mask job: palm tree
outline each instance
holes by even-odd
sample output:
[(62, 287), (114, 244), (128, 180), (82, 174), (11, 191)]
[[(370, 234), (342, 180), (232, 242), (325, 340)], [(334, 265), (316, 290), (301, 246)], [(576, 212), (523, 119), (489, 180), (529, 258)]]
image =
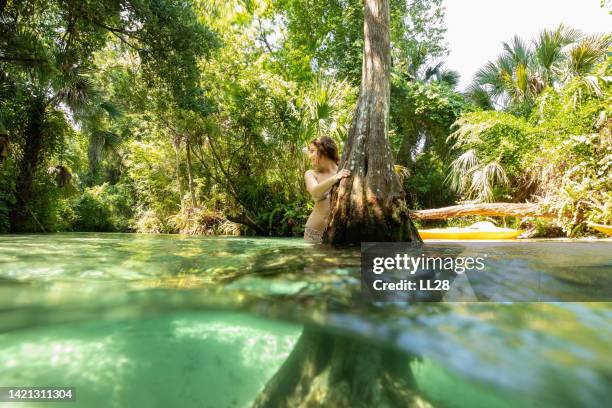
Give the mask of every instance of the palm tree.
[(490, 61), (476, 73), (473, 83), (468, 89), (468, 95), (476, 95), (470, 99), (486, 107), (501, 107), (521, 101), (531, 101), (541, 89), (541, 77), (538, 72), (533, 50), (519, 37), (515, 36), (510, 43), (503, 42), (504, 51), (494, 62)]
[(607, 56), (609, 49), (612, 45), (612, 35), (602, 36), (595, 35), (584, 37), (578, 42), (570, 45), (567, 49), (567, 58), (563, 60), (557, 69), (557, 75), (560, 82), (563, 85), (567, 84), (571, 79), (578, 77), (583, 77), (588, 74), (593, 72), (596, 66)]
[(572, 78), (584, 76), (591, 72), (595, 66), (604, 59), (611, 42), (609, 36), (594, 36), (586, 37), (579, 31), (561, 24), (553, 30), (543, 30), (529, 45), (516, 35), (509, 43), (503, 42), (503, 53), (494, 61), (490, 61), (476, 73), (474, 79), (467, 92), (469, 98), (478, 105), (486, 109), (497, 108), (503, 109), (521, 104), (531, 107), (536, 99), (546, 87), (566, 84)]

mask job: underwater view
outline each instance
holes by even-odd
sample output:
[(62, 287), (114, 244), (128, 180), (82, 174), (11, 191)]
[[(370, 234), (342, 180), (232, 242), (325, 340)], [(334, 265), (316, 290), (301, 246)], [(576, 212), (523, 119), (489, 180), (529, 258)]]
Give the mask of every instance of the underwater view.
[[(18, 402), (1, 406), (166, 407), (241, 407), (273, 405), (280, 391), (289, 403), (333, 406), (341, 400), (344, 387), (353, 392), (379, 392), (380, 406), (497, 407), (602, 407), (612, 398), (612, 355), (610, 351), (612, 306), (605, 302), (578, 302), (586, 292), (594, 299), (611, 294), (612, 242), (555, 241), (479, 243), (478, 248), (455, 242), (427, 243), (418, 251), (486, 253), (490, 261), (483, 276), (470, 276), (469, 301), (423, 302), (365, 302), (360, 295), (360, 254), (358, 249), (335, 249), (290, 238), (199, 237), (179, 235), (98, 233), (66, 233), (42, 235), (0, 235), (0, 385), (74, 387), (75, 402)], [(547, 302), (524, 301), (538, 295)]]

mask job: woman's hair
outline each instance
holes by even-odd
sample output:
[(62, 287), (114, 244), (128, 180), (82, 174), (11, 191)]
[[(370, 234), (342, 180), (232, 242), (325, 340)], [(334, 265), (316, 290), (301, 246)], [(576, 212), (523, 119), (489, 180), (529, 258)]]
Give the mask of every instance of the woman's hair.
[(310, 144), (316, 148), (320, 156), (324, 156), (338, 164), (339, 160), (338, 149), (336, 144), (333, 139), (327, 136), (321, 136), (311, 141)]

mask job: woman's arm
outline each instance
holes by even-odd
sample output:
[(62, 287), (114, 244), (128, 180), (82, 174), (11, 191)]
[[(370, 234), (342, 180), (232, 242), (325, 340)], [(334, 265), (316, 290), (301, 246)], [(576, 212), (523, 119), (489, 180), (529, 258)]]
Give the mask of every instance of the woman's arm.
[(331, 177), (324, 181), (319, 184), (312, 170), (308, 170), (305, 174), (306, 187), (308, 191), (315, 200), (319, 200), (323, 198), (327, 192), (331, 189), (331, 187), (341, 179), (350, 175), (350, 171), (346, 169), (343, 169)]

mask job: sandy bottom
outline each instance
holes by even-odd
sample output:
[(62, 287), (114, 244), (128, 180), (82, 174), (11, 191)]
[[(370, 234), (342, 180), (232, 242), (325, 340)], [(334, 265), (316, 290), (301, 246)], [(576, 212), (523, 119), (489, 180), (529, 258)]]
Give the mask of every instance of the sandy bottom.
[(184, 313), (127, 321), (57, 325), (0, 335), (0, 384), (4, 386), (76, 386), (77, 403), (32, 403), (0, 404), (0, 406), (31, 407), (51, 406), (90, 407), (247, 407), (288, 355), (301, 331), (301, 327), (233, 313)]
[[(64, 403), (0, 403), (0, 407), (175, 407), (221, 408), (248, 407), (291, 351), (302, 330), (300, 326), (257, 318), (249, 315), (226, 312), (181, 313), (131, 320), (62, 324), (0, 334), (0, 386), (55, 386), (76, 387), (77, 402)], [(511, 396), (494, 392), (485, 385), (468, 382), (426, 359), (414, 363), (413, 370), (422, 392), (433, 402), (445, 406), (479, 408), (495, 407), (499, 408), (514, 407)]]

